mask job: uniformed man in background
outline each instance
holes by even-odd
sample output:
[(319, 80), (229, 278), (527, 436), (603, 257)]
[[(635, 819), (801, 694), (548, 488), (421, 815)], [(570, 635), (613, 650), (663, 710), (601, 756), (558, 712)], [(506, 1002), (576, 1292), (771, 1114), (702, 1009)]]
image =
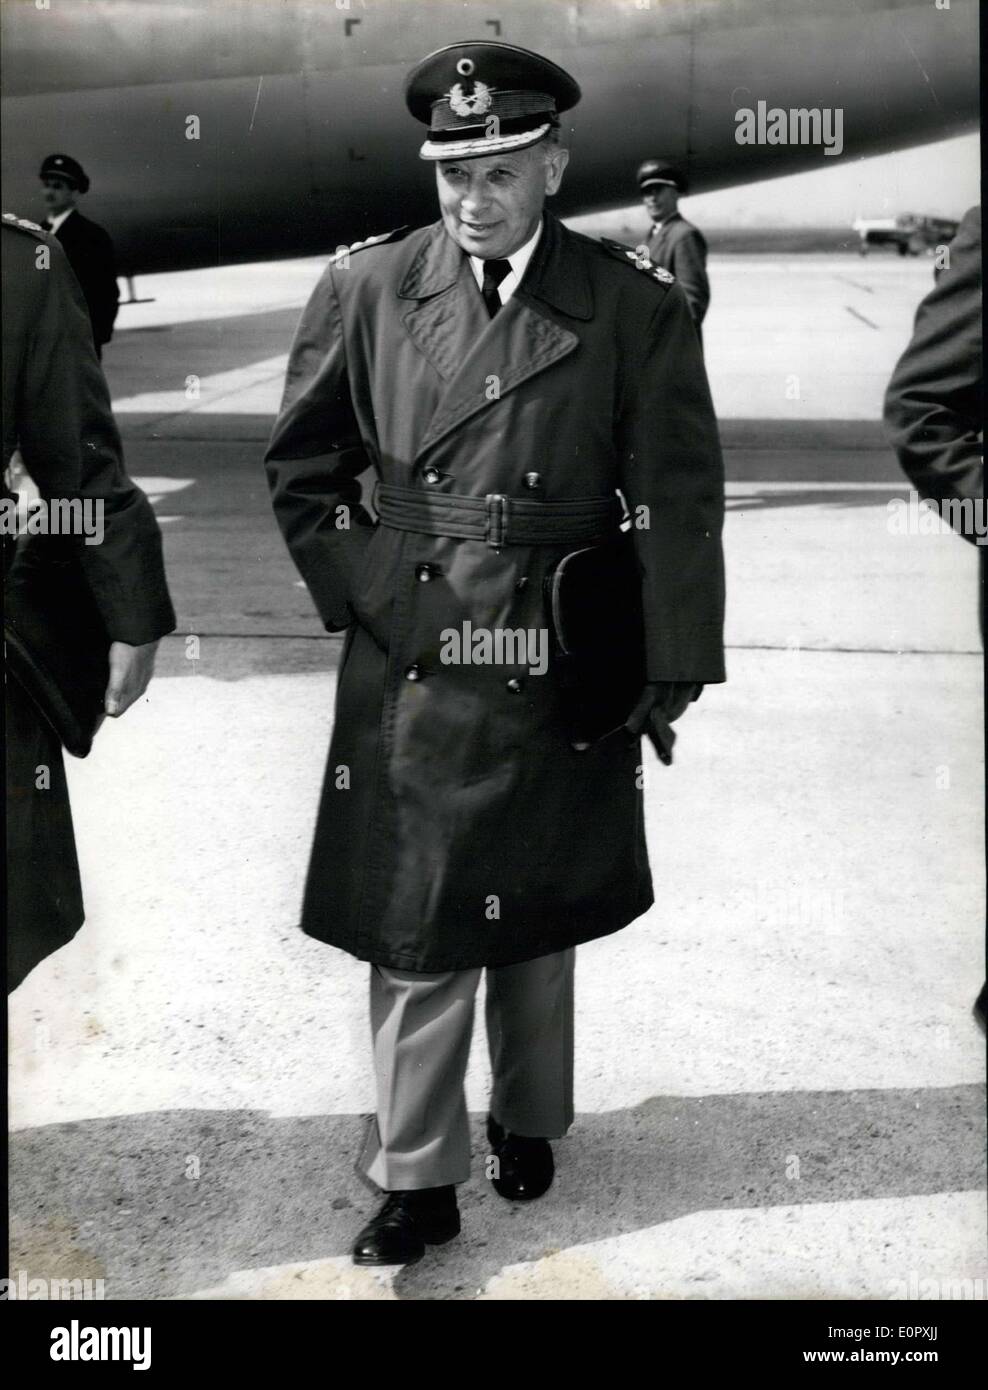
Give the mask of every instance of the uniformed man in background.
[(651, 219), (652, 225), (645, 242), (651, 260), (673, 274), (684, 290), (698, 334), (709, 305), (710, 291), (706, 268), (707, 245), (702, 233), (678, 212), (678, 198), (688, 192), (687, 179), (682, 169), (664, 160), (652, 159), (642, 164), (638, 171), (638, 183), (644, 206)]
[[(486, 967), (486, 1014), (493, 1082), (486, 1130), (493, 1190), (511, 1202), (539, 1198), (553, 1182), (552, 1139), (563, 1137), (573, 1120), (574, 946), (621, 929), (654, 901), (644, 833), (640, 724), (675, 720), (708, 682), (723, 681), (722, 462), (707, 380), (685, 293), (664, 269), (638, 267), (635, 251), (572, 234), (543, 205), (559, 189), (569, 155), (559, 141), (559, 115), (580, 100), (578, 83), (554, 63), (510, 44), (465, 41), (431, 54), (409, 74), (405, 102), (428, 132), (419, 154), (435, 171), (440, 221), (371, 238), (331, 262), (303, 314), (290, 354), (285, 393), (266, 457), (276, 516), (327, 630), (347, 632), (339, 669), (335, 722), (303, 906), (303, 930), (370, 963), (370, 1011), (379, 1103), (361, 1166), (389, 1198), (353, 1246), (358, 1264), (407, 1263), (460, 1231), (455, 1186), (470, 1177), (470, 1139), (464, 1089), (476, 991)], [(643, 672), (633, 732), (620, 722), (591, 742), (570, 737), (557, 662), (545, 667), (536, 650), (554, 625), (548, 587), (564, 558), (620, 538), (620, 489), (631, 511), (635, 601), (644, 607)], [(376, 526), (362, 506), (358, 478), (371, 465), (378, 473)], [(507, 654), (507, 634), (522, 634), (529, 647)]]
[(101, 357), (103, 347), (111, 338), (119, 304), (119, 296), (113, 244), (105, 229), (84, 216), (77, 206), (79, 196), (88, 192), (91, 183), (81, 165), (69, 155), (57, 153), (45, 157), (40, 170), (46, 214), (44, 229), (52, 232), (60, 242), (81, 287), (88, 307), (97, 357)]
[[(107, 387), (95, 354), (85, 300), (59, 244), (34, 223), (4, 213), (2, 225), (2, 405), (5, 508), (16, 499), (7, 484), (7, 469), (16, 450), (44, 502), (78, 499), (102, 506), (102, 542), (88, 546), (81, 537), (58, 538), (57, 546), (72, 546), (84, 582), (94, 599), (109, 642), (109, 676), (103, 708), (112, 718), (122, 715), (145, 691), (151, 679), (158, 640), (176, 626), (164, 574), (160, 532), (148, 499), (125, 473)], [(74, 937), (85, 916), (60, 739), (15, 677), (9, 660), (5, 685), (7, 853), (7, 991), (18, 986), (35, 965)], [(4, 570), (12, 587), (27, 553), (49, 537), (29, 535), (15, 539), (4, 531)]]

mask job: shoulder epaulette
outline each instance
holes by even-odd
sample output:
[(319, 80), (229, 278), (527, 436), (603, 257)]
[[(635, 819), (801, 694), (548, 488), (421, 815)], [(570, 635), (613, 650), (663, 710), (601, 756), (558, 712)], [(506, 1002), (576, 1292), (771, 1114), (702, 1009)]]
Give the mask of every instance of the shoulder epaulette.
[(675, 277), (662, 267), (652, 262), (646, 250), (639, 250), (607, 238), (600, 238), (600, 244), (616, 258), (629, 263), (661, 284), (667, 286), (675, 283)]
[(369, 247), (383, 244), (403, 239), (411, 229), (407, 224), (390, 231), (361, 240), (356, 241), (347, 247), (341, 247), (336, 251), (331, 259), (331, 263), (341, 261), (344, 257)]
[(45, 234), (45, 230), (38, 224), (30, 220), (18, 217), (16, 214), (4, 212), (2, 218), (4, 224), (10, 226), (15, 227), (33, 234)]

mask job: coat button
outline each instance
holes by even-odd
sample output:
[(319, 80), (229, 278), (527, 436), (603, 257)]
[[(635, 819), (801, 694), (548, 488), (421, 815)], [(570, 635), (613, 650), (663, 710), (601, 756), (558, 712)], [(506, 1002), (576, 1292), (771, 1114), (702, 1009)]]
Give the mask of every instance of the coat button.
[(435, 567), (427, 563), (417, 565), (415, 572), (417, 579), (422, 582), (428, 582), (436, 575), (437, 571)]
[(417, 681), (421, 678), (421, 670), (420, 666), (416, 664), (412, 664), (406, 668), (404, 673), (405, 679), (412, 682)]
[(522, 682), (516, 678), (512, 678), (507, 681), (506, 686), (507, 690), (512, 693), (521, 693), (523, 688)]
[(429, 484), (434, 484), (440, 482), (440, 473), (435, 467), (428, 467), (423, 472), (422, 476), (425, 482)]
[(542, 483), (541, 475), (536, 472), (530, 472), (525, 474), (524, 479), (524, 483), (527, 488), (532, 489), (540, 487)]
[(529, 580), (527, 576), (521, 576), (516, 582), (515, 587), (515, 591), (519, 593), (523, 592), (528, 585)]

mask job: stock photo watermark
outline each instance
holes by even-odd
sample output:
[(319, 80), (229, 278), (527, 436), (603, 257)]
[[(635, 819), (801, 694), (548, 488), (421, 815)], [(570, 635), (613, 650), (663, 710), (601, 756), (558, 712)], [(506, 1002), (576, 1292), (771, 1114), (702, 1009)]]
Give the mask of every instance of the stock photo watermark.
[(527, 666), (530, 675), (544, 675), (549, 668), (549, 632), (545, 629), (522, 629), (474, 627), (470, 620), (465, 620), (460, 629), (450, 628), (441, 631), (440, 661), (445, 665), (494, 665)]
[(51, 1334), (50, 1359), (54, 1361), (118, 1361), (131, 1362), (133, 1370), (148, 1370), (151, 1364), (151, 1327), (101, 1327), (81, 1325), (75, 1318), (68, 1325), (53, 1328)]
[(80, 536), (87, 546), (102, 544), (105, 533), (105, 502), (101, 499), (54, 499), (50, 502), (35, 496), (23, 502), (12, 498), (0, 499), (0, 536), (14, 538), (22, 534), (46, 536)]
[(985, 498), (950, 498), (939, 500), (921, 498), (917, 491), (911, 491), (908, 498), (893, 498), (887, 504), (886, 527), (888, 534), (898, 536), (942, 534), (952, 531), (973, 539), (978, 546), (988, 545), (988, 511)]
[(754, 108), (739, 108), (735, 114), (735, 141), (740, 145), (822, 146), (824, 156), (839, 156), (843, 150), (843, 108), (789, 108), (769, 107), (766, 101), (760, 99)]
[(11, 1301), (101, 1301), (105, 1299), (105, 1283), (103, 1279), (31, 1276), (23, 1269), (19, 1269), (13, 1277), (0, 1279), (0, 1299)]

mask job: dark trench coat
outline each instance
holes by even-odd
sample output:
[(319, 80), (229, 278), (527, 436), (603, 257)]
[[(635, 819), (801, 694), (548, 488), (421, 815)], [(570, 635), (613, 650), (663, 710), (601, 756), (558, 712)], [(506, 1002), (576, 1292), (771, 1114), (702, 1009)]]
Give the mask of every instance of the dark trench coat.
[[(95, 354), (87, 304), (59, 244), (34, 224), (4, 217), (2, 236), (3, 342), (2, 386), (4, 470), (17, 448), (43, 499), (82, 497), (103, 502), (104, 536), (101, 545), (76, 544), (83, 574), (111, 639), (141, 646), (173, 630), (175, 621), (164, 575), (160, 532), (148, 499), (124, 472), (121, 444), (104, 378)], [(36, 964), (74, 937), (84, 918), (82, 891), (60, 741), (7, 672), (5, 686), (7, 903), (6, 916), (8, 991), (16, 987)], [(20, 564), (24, 537), (15, 546), (4, 541), (4, 566)], [(50, 269), (39, 269), (37, 255), (39, 247), (49, 247)]]
[(578, 753), (563, 735), (556, 670), (531, 676), (527, 665), (442, 664), (443, 632), (473, 628), (548, 629), (543, 577), (573, 545), (506, 545), (422, 534), (370, 522), (355, 479), (371, 465), (382, 482), (440, 492), (554, 501), (622, 494), (651, 524), (634, 532), (643, 585), (649, 680), (723, 681), (722, 464), (714, 416), (695, 330), (683, 292), (549, 217), (522, 285), (490, 321), (467, 259), (440, 224), (388, 238), (328, 267), (305, 309), (292, 347), (282, 408), (265, 458), (276, 516), (327, 630), (347, 630), (339, 672), (335, 722), (304, 898), (302, 925), (306, 933), (380, 965), (421, 972), (501, 965), (538, 957), (613, 932), (645, 912), (654, 900), (644, 833), (640, 745), (620, 734)]

